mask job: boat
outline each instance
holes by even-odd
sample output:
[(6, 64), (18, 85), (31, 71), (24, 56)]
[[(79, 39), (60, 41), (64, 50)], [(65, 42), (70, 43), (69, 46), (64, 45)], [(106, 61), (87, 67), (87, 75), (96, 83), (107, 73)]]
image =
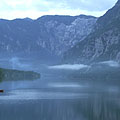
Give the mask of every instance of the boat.
[(4, 91), (5, 90), (0, 90), (0, 93), (3, 93)]

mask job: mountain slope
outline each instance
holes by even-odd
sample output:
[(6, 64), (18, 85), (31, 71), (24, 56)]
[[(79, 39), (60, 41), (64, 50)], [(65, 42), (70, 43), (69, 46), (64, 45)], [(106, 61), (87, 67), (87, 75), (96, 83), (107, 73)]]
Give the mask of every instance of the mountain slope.
[(11, 21), (9, 20), (0, 19), (0, 55), (5, 54), (16, 54), (25, 55), (29, 54), (32, 56), (36, 54), (36, 55), (41, 57), (46, 55), (47, 56), (58, 56), (60, 55), (67, 50), (72, 47), (77, 43), (82, 40), (92, 31), (93, 27), (96, 22), (97, 18), (90, 16), (81, 15), (79, 16), (59, 16), (55, 15), (57, 16), (43, 16), (37, 19), (38, 20), (33, 20), (28, 18), (22, 19), (16, 19)]
[(98, 19), (97, 21), (93, 32), (85, 38), (86, 39), (75, 46), (67, 52), (65, 53), (64, 57), (64, 61), (69, 62), (78, 62), (87, 63), (99, 61), (114, 60), (118, 60), (116, 61), (120, 62), (120, 0), (119, 0), (113, 8), (108, 11), (105, 15), (99, 18)]

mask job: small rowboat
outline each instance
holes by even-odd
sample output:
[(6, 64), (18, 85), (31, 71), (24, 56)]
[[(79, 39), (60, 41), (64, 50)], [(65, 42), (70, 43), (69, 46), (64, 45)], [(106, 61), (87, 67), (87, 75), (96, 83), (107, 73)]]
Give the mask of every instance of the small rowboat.
[(3, 93), (4, 91), (5, 90), (0, 90), (0, 93)]

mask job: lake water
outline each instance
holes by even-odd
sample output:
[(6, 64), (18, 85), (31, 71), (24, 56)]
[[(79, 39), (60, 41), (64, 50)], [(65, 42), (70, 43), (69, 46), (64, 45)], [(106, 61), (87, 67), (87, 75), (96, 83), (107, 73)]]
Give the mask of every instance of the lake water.
[[(0, 89), (4, 89), (6, 93), (0, 93), (0, 120), (120, 120), (120, 97), (119, 86), (108, 85), (100, 84), (95, 83), (95, 84), (92, 83), (88, 80), (85, 81), (78, 79), (68, 77), (74, 72), (76, 71), (72, 70), (64, 70), (48, 69), (48, 65), (42, 65), (38, 62), (32, 63), (33, 64), (28, 64), (21, 66), (23, 67), (16, 66), (16, 69), (33, 70), (38, 72), (41, 73), (41, 78), (37, 80), (31, 81), (14, 81), (4, 82), (0, 83)], [(2, 67), (6, 67), (10, 68), (11, 66), (4, 64), (6, 65)]]

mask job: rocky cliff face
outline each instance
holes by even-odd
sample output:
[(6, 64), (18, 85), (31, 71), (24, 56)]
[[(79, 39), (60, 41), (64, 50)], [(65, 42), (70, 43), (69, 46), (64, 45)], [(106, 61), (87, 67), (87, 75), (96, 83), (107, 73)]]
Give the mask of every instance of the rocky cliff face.
[(0, 21), (0, 54), (9, 53), (9, 54), (18, 53), (24, 53), (28, 54), (35, 53), (42, 56), (46, 54), (47, 55), (49, 54), (58, 56), (63, 54), (63, 52), (64, 52), (72, 47), (76, 44), (81, 41), (89, 34), (90, 34), (96, 22), (97, 18), (91, 16), (87, 16), (82, 15), (78, 16), (73, 16), (75, 17), (69, 16), (45, 16), (41, 17), (36, 20), (28, 19), (30, 18), (22, 19), (16, 19), (11, 21), (2, 19)]
[(85, 40), (81, 42), (67, 52), (66, 52), (64, 56), (64, 60), (67, 62), (78, 62), (87, 63), (99, 61), (114, 60), (120, 62), (120, 0), (119, 0), (113, 8), (108, 11), (105, 15), (101, 17), (97, 20), (96, 25), (93, 32), (85, 38)]

